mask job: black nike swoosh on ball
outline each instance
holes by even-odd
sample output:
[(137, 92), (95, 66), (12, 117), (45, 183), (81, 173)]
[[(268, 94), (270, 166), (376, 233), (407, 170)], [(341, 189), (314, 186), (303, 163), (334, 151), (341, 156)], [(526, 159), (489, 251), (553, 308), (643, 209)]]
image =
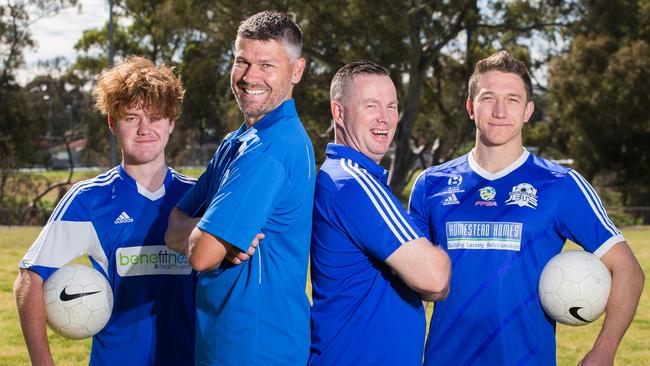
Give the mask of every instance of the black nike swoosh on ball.
[(98, 293), (102, 292), (100, 291), (88, 292), (84, 292), (73, 294), (66, 293), (67, 285), (62, 291), (60, 294), (60, 300), (63, 301), (68, 301), (82, 297)]
[(575, 318), (581, 321), (586, 322), (588, 323), (589, 321), (583, 318), (579, 315), (578, 310), (582, 309), (582, 307), (572, 307), (569, 309), (569, 313)]

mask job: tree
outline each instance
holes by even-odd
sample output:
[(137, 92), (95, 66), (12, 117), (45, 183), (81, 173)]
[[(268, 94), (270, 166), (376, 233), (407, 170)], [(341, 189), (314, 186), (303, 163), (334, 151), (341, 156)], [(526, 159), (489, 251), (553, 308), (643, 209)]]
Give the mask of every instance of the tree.
[(591, 180), (598, 178), (617, 187), (623, 195), (623, 204), (634, 206), (650, 206), (650, 172), (647, 168), (650, 164), (650, 119), (645, 111), (650, 91), (650, 3), (643, 1), (618, 0), (614, 1), (583, 1), (584, 16), (571, 30), (574, 37), (568, 53), (556, 57), (550, 68), (549, 112), (552, 135), (547, 136), (547, 149), (574, 158), (578, 170)]
[[(325, 143), (332, 140), (330, 124), (328, 94), (330, 78), (345, 63), (362, 59), (370, 59), (388, 67), (398, 88), (401, 113), (394, 151), (389, 162), (392, 170), (391, 187), (400, 193), (414, 169), (446, 159), (466, 150), (472, 139), (473, 125), (464, 112), (466, 83), (475, 61), (501, 47), (508, 47), (525, 60), (530, 60), (528, 49), (522, 45), (522, 40), (538, 37), (552, 38), (559, 27), (569, 24), (576, 15), (576, 2), (538, 1), (500, 1), (483, 3), (476, 0), (454, 1), (428, 1), (412, 0), (404, 3), (396, 10), (394, 1), (334, 0), (323, 2), (307, 2), (295, 0), (224, 0), (217, 2), (202, 0), (159, 0), (146, 2), (122, 1), (120, 16), (132, 19), (128, 26), (118, 27), (118, 54), (138, 53), (179, 64), (186, 78), (188, 94), (183, 122), (195, 131), (188, 136), (204, 142), (214, 130), (218, 139), (221, 133), (242, 122), (228, 88), (228, 75), (231, 62), (231, 45), (239, 22), (257, 11), (271, 9), (293, 13), (304, 34), (304, 55), (307, 60), (308, 69), (295, 94), (300, 113), (322, 162)], [(85, 51), (104, 47), (106, 29), (86, 32), (78, 46)], [(82, 58), (77, 64), (99, 65)]]
[(4, 194), (6, 181), (17, 168), (34, 163), (34, 151), (39, 151), (40, 139), (45, 123), (42, 115), (36, 112), (43, 105), (43, 101), (33, 99), (27, 90), (18, 85), (15, 80), (15, 72), (24, 62), (23, 51), (35, 45), (28, 27), (36, 20), (54, 14), (64, 7), (76, 4), (76, 0), (57, 0), (53, 1), (41, 0), (10, 1), (0, 3), (0, 117), (0, 162), (0, 202), (5, 202), (7, 198)]

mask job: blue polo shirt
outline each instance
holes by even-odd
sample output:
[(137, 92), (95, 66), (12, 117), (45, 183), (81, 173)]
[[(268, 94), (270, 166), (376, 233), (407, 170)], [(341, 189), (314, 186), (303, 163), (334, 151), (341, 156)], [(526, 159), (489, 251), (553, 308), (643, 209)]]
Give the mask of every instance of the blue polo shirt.
[(327, 158), (317, 175), (311, 255), (311, 277), (313, 289), (311, 365), (421, 365), (425, 333), (425, 314), (421, 300), (385, 263), (386, 259), (403, 244), (423, 236), (387, 185), (388, 172), (361, 153), (345, 146), (330, 143), (327, 147)]
[(176, 207), (194, 217), (203, 216), (197, 227), (246, 252), (255, 235), (260, 232), (266, 235), (249, 261), (235, 266), (225, 260), (218, 269), (200, 273), (197, 289), (196, 365), (305, 365), (309, 354), (309, 303), (305, 290), (312, 216), (315, 169), (313, 147), (298, 117), (293, 100), (287, 100), (247, 130), (245, 124), (224, 139), (196, 186), (185, 195)]

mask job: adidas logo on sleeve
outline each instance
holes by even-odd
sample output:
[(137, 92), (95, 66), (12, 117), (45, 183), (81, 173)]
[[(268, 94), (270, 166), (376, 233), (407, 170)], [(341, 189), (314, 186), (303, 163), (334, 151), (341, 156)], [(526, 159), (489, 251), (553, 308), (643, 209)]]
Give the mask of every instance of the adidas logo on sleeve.
[(116, 219), (113, 224), (117, 224), (130, 223), (134, 221), (124, 210)]

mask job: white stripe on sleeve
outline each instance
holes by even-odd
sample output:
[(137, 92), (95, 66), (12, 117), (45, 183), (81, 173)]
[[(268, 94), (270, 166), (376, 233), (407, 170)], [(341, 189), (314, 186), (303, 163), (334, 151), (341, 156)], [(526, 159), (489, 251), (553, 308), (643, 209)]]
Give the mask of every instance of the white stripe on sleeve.
[[(569, 175), (571, 176), (578, 186), (587, 200), (594, 213), (597, 217), (603, 226), (614, 236), (620, 234), (620, 233), (611, 222), (608, 217), (606, 213), (600, 211), (596, 205), (595, 200), (601, 202), (596, 195), (594, 199), (587, 191), (587, 189), (592, 189), (585, 187), (578, 174), (573, 171), (569, 171)], [(588, 183), (586, 187), (590, 187)]]
[(374, 194), (379, 197), (382, 204), (386, 207), (388, 207), (388, 212), (391, 218), (395, 221), (399, 228), (406, 237), (409, 237), (409, 232), (412, 241), (419, 236), (417, 234), (405, 219), (385, 190), (376, 179), (366, 172), (358, 168), (356, 164), (353, 166), (349, 164), (351, 168), (357, 172), (361, 178), (369, 184)]
[(373, 204), (375, 208), (389, 228), (401, 244), (403, 244), (411, 240), (407, 236), (406, 239), (403, 235), (403, 231), (400, 233), (395, 226), (387, 216), (386, 210), (384, 206), (377, 202), (377, 198), (371, 193), (369, 188), (366, 183), (358, 176), (356, 172), (352, 170), (344, 160), (345, 159), (340, 159), (340, 165), (344, 171), (345, 171), (353, 177), (365, 192)]

